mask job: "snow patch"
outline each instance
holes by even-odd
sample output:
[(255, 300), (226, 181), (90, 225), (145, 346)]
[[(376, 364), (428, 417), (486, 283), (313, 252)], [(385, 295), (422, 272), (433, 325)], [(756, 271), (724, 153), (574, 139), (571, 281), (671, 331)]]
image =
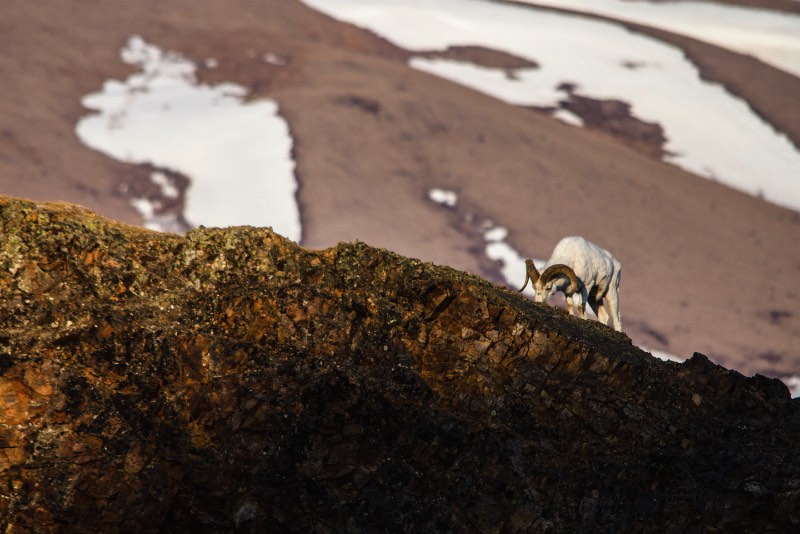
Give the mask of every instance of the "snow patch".
[(448, 207), (455, 207), (458, 199), (456, 192), (438, 188), (433, 188), (428, 191), (429, 200)]
[(489, 229), (485, 231), (484, 236), (485, 240), (491, 242), (498, 242), (502, 241), (507, 237), (508, 233), (507, 229), (503, 227), (497, 226)]
[(154, 231), (165, 232), (172, 232), (177, 233), (182, 232), (185, 228), (174, 214), (162, 214), (158, 213), (159, 204), (145, 198), (135, 198), (131, 200), (131, 204), (140, 214), (144, 222), (144, 227)]
[(131, 201), (131, 205), (138, 211), (144, 220), (146, 229), (147, 228), (160, 231), (160, 228), (155, 225), (154, 217), (156, 206), (153, 202), (145, 198), (136, 198)]
[[(213, 86), (197, 83), (194, 63), (175, 53), (164, 51), (134, 35), (121, 52), (122, 60), (140, 69), (125, 81), (111, 80), (105, 82), (101, 91), (83, 97), (82, 104), (97, 112), (80, 119), (75, 131), (83, 143), (121, 161), (136, 163), (151, 163), (156, 166), (173, 169), (189, 177), (192, 182), (186, 192), (185, 217), (192, 225), (221, 226), (241, 225), (270, 226), (277, 232), (295, 241), (301, 238), (299, 211), (295, 196), (297, 188), (291, 151), (292, 141), (287, 123), (280, 117), (276, 103), (268, 100), (245, 102), (246, 88), (229, 82)], [(146, 220), (154, 208), (137, 199), (135, 204)], [(168, 188), (164, 195), (173, 194)]]
[(278, 66), (284, 66), (288, 63), (285, 58), (276, 54), (270, 52), (263, 55), (262, 58), (264, 62)]
[(559, 108), (551, 115), (554, 117), (568, 124), (576, 126), (583, 126), (584, 122), (582, 118), (567, 109)]
[(159, 187), (164, 197), (173, 199), (179, 197), (179, 191), (164, 173), (156, 171), (156, 172), (151, 173), (150, 177), (151, 181)]

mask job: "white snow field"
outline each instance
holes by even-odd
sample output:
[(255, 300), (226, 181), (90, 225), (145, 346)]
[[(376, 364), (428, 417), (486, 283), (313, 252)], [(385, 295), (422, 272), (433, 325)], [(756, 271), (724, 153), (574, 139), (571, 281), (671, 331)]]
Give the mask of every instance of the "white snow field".
[[(83, 143), (121, 161), (136, 163), (149, 163), (183, 173), (190, 178), (191, 184), (186, 192), (185, 219), (194, 225), (219, 226), (245, 225), (271, 226), (273, 230), (297, 242), (301, 237), (299, 210), (295, 195), (297, 188), (291, 151), (292, 141), (287, 123), (278, 115), (277, 104), (267, 100), (245, 102), (246, 89), (236, 84), (206, 85), (196, 83), (194, 63), (174, 53), (164, 51), (134, 35), (121, 52), (122, 60), (140, 69), (124, 81), (108, 80), (100, 92), (88, 95), (82, 100), (83, 106), (96, 111), (78, 121), (76, 132)], [(150, 227), (165, 230), (153, 216), (153, 206), (138, 198), (134, 203)]]
[(480, 0), (302, 0), (306, 4), (336, 18), (370, 30), (411, 51), (442, 50), (459, 45), (478, 45), (507, 52), (539, 63), (540, 68), (519, 69), (510, 78), (504, 69), (493, 69), (459, 61), (413, 57), (410, 65), (517, 105), (556, 106), (568, 94), (558, 87), (565, 82), (574, 84), (579, 95), (600, 99), (618, 99), (631, 103), (633, 115), (642, 120), (661, 124), (668, 140), (666, 160), (700, 176), (707, 177), (779, 205), (800, 211), (800, 154), (786, 137), (751, 111), (746, 102), (726, 92), (720, 85), (701, 81), (698, 70), (678, 48), (627, 30), (618, 24), (553, 11)]
[(744, 54), (753, 56), (768, 64), (800, 77), (800, 15), (736, 5), (691, 0), (664, 2), (617, 0), (517, 0), (534, 5), (568, 9), (640, 24), (687, 36)]

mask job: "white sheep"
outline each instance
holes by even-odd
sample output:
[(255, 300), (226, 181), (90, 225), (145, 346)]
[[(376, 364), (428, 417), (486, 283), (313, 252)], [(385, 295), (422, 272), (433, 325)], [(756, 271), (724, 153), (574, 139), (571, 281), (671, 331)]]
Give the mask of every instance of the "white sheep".
[[(570, 267), (577, 277), (581, 299), (579, 309), (581, 317), (585, 319), (585, 306), (587, 302), (602, 323), (608, 324), (610, 317), (614, 318), (616, 331), (622, 330), (619, 308), (619, 288), (621, 272), (621, 264), (609, 252), (579, 236), (564, 237), (555, 247), (546, 265), (563, 264)], [(559, 289), (554, 285), (547, 291), (542, 292), (541, 297), (537, 291), (537, 302), (544, 302)]]

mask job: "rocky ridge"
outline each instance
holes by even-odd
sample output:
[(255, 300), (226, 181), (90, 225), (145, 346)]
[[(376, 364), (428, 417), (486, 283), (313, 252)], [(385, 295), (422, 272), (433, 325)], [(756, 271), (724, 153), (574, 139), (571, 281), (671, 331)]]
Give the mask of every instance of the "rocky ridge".
[(632, 345), (627, 337), (595, 322), (583, 321), (462, 272), (407, 258), (357, 242), (319, 251), (306, 250), (268, 230), (248, 227), (194, 230), (183, 236), (156, 233), (108, 221), (80, 207), (1, 198), (0, 213), (0, 523), (14, 531), (272, 531), (305, 532), (429, 531), (488, 532), (787, 531), (800, 526), (799, 404), (780, 381), (725, 370), (698, 353), (684, 364), (659, 361)]

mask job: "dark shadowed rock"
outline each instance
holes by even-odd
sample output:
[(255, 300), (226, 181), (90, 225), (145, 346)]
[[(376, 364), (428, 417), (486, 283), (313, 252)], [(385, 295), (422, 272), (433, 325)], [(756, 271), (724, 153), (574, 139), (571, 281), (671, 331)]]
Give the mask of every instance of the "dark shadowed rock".
[(183, 237), (114, 224), (78, 207), (2, 199), (0, 211), (0, 521), (13, 532), (82, 531), (492, 532), (787, 531), (800, 528), (799, 406), (780, 382), (757, 376), (751, 379), (713, 364), (699, 353), (683, 365), (661, 362), (631, 345), (629, 338), (595, 322), (582, 321), (461, 272), (416, 261), (356, 242), (321, 251), (308, 251), (263, 228), (196, 229)]

